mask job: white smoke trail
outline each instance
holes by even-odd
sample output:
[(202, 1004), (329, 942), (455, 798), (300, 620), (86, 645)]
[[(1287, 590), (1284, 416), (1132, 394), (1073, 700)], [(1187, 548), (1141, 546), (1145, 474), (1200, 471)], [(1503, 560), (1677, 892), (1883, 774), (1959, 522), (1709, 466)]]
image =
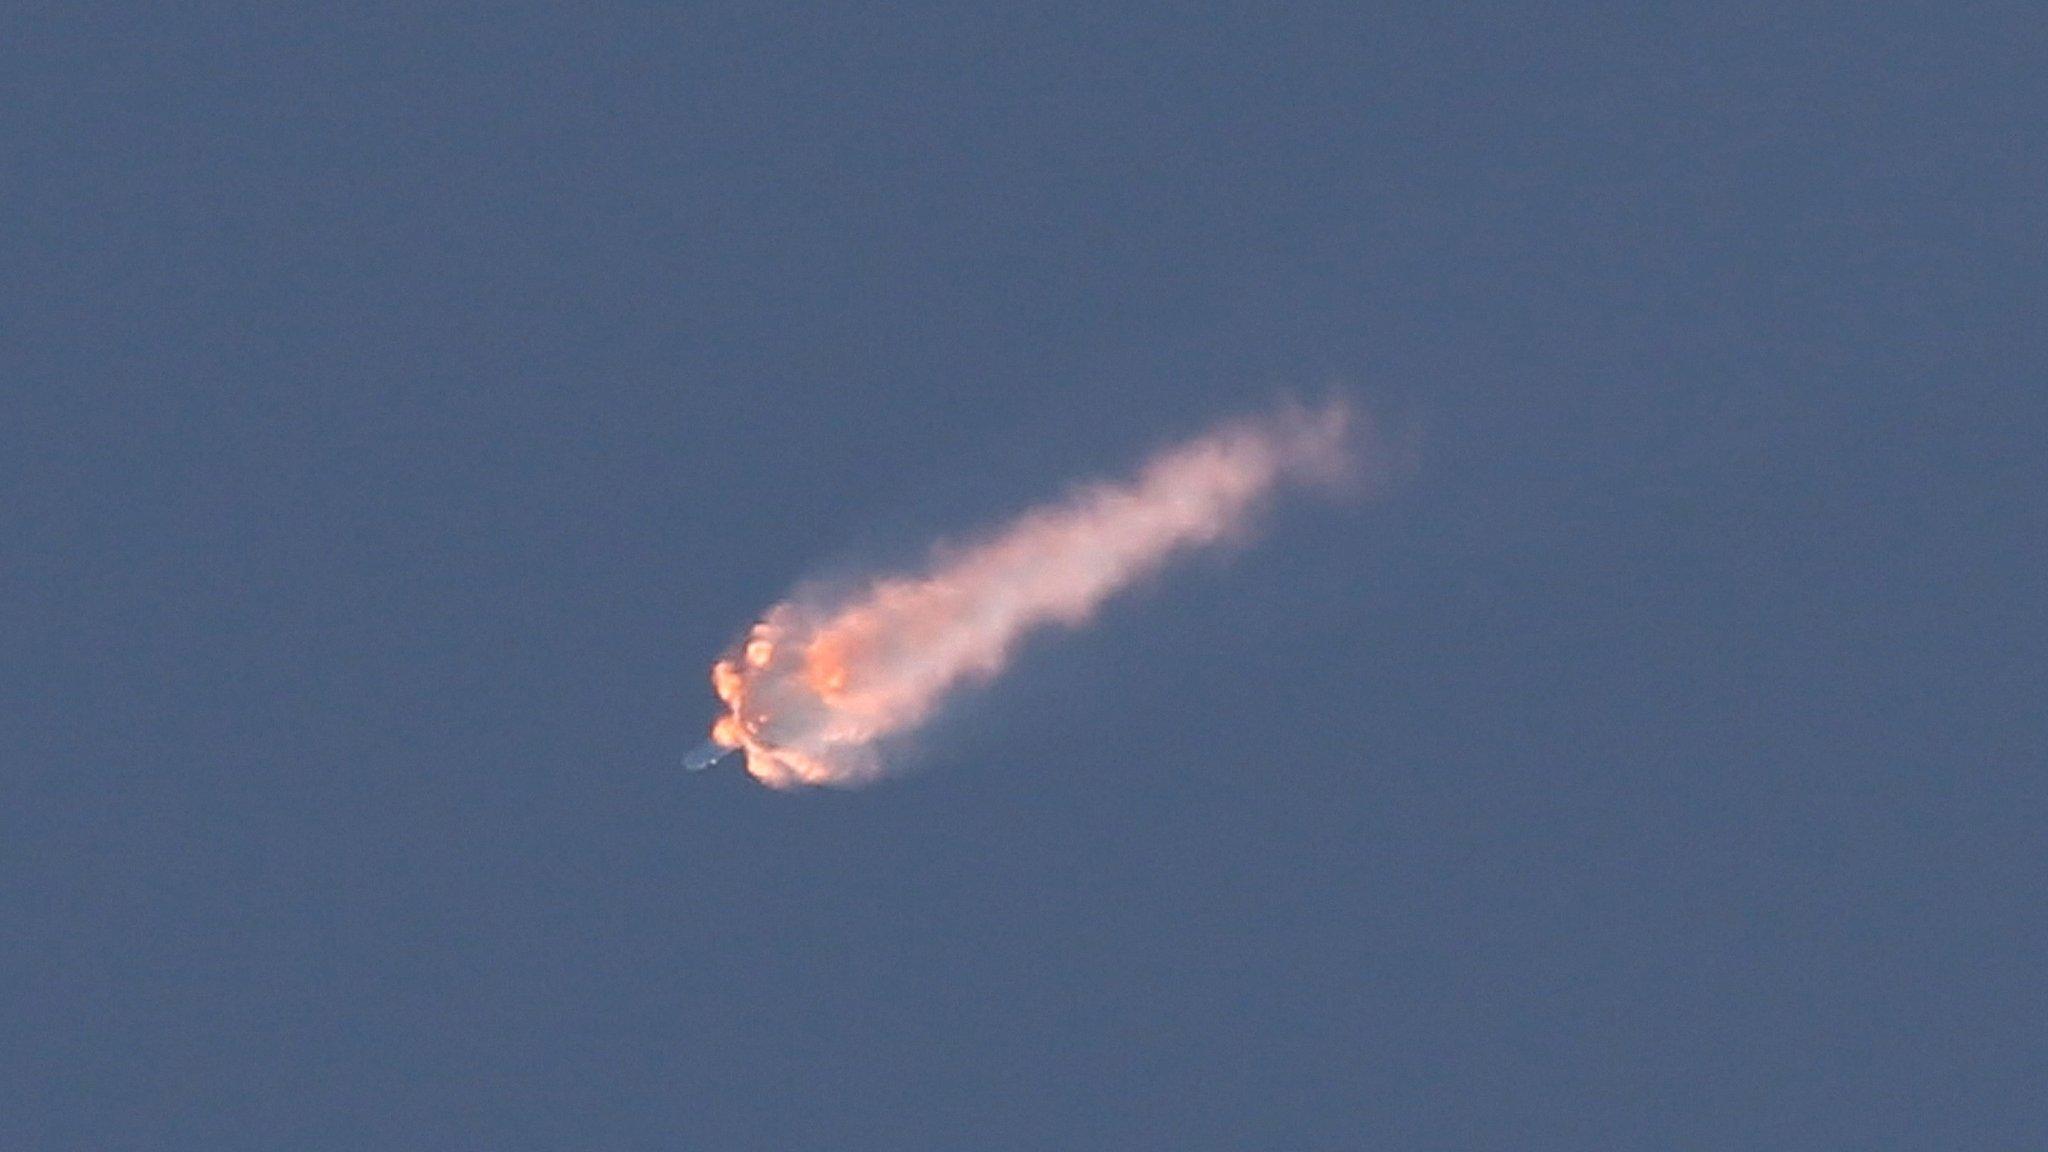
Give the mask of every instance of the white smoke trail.
[(1289, 406), (1265, 418), (1233, 423), (1155, 456), (1127, 483), (1086, 486), (1057, 504), (1029, 511), (979, 544), (937, 547), (927, 572), (875, 579), (849, 599), (822, 607), (786, 601), (771, 608), (742, 644), (712, 667), (713, 685), (729, 710), (712, 729), (715, 744), (745, 750), (747, 771), (769, 786), (857, 785), (883, 772), (875, 742), (910, 732), (926, 721), (952, 690), (996, 677), (1027, 633), (1046, 625), (1080, 625), (1113, 593), (1156, 571), (1178, 552), (1217, 542), (1242, 528), (1268, 495), (1282, 483), (1337, 479), (1350, 469), (1350, 413), (1341, 404), (1314, 411)]

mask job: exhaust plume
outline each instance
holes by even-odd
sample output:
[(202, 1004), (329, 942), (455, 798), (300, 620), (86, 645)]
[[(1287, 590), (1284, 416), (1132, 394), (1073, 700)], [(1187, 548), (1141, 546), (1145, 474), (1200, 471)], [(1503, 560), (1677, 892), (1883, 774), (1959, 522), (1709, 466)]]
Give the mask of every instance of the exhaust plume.
[(747, 772), (771, 787), (860, 785), (884, 771), (877, 744), (918, 729), (956, 688), (993, 680), (1028, 633), (1048, 625), (1080, 625), (1112, 594), (1153, 573), (1175, 554), (1238, 534), (1275, 488), (1285, 483), (1338, 480), (1350, 471), (1349, 411), (1333, 405), (1313, 412), (1290, 406), (1264, 418), (1232, 423), (1154, 456), (1130, 481), (1083, 486), (1058, 503), (1030, 510), (979, 542), (938, 546), (924, 573), (875, 578), (852, 595), (823, 605), (796, 599), (776, 604), (712, 670), (712, 682), (727, 710), (692, 763), (743, 749)]

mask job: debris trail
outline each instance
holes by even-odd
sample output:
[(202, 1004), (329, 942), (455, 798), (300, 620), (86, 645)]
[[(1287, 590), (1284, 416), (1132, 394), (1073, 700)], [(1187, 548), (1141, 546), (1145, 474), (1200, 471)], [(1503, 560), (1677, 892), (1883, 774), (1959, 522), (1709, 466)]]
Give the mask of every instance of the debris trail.
[(850, 597), (822, 604), (792, 598), (769, 609), (741, 643), (712, 666), (712, 683), (728, 711), (715, 722), (708, 745), (691, 756), (691, 769), (707, 767), (730, 749), (743, 749), (747, 771), (768, 786), (859, 785), (885, 771), (876, 743), (917, 729), (954, 689), (997, 677), (1025, 636), (1043, 626), (1083, 624), (1114, 593), (1151, 574), (1180, 552), (1217, 542), (1241, 531), (1271, 493), (1285, 483), (1338, 479), (1351, 467), (1349, 409), (1335, 404), (1315, 411), (1289, 406), (1263, 418), (1236, 422), (1159, 453), (1126, 482), (1086, 485), (1057, 503), (1030, 510), (980, 542), (936, 547), (924, 573), (876, 577)]

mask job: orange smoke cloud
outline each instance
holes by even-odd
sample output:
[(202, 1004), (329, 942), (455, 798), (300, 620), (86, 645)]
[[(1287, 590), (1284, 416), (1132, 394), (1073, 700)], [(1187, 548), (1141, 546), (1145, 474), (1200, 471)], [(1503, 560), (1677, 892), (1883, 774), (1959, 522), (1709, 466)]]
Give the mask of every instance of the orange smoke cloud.
[(1315, 412), (1289, 407), (1265, 419), (1235, 423), (1159, 454), (1128, 482), (1085, 487), (1058, 504), (1029, 511), (978, 544), (939, 547), (924, 574), (878, 578), (850, 598), (825, 607), (786, 601), (771, 608), (737, 648), (712, 667), (712, 683), (728, 710), (713, 726), (713, 741), (743, 751), (748, 772), (769, 786), (858, 785), (884, 771), (876, 743), (916, 730), (954, 689), (995, 678), (1025, 636), (1041, 626), (1082, 624), (1110, 595), (1157, 570), (1177, 552), (1220, 541), (1239, 529), (1282, 482), (1337, 478), (1349, 469), (1349, 411), (1336, 405)]

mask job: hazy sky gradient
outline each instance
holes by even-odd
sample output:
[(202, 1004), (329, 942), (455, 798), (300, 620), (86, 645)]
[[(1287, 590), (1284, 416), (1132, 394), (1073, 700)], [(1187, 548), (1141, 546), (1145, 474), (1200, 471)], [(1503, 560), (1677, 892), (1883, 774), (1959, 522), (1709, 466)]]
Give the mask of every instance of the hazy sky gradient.
[[(1514, 8), (937, 5), (825, 16), (792, 8), (422, 4), (10, 6), (0, 16), (0, 637), (0, 1147), (30, 1149), (2016, 1148), (2048, 1146), (2043, 524), (2048, 32), (2030, 5), (1733, 5), (1664, 18), (1635, 5)], [(1379, 502), (1284, 507), (1259, 546), (1199, 561), (1106, 612), (1099, 628), (1032, 644), (1005, 683), (942, 718), (922, 771), (861, 792), (794, 796), (676, 766), (713, 714), (705, 664), (799, 579), (872, 571), (1289, 390), (1338, 388), (1419, 432), (1418, 467)]]

